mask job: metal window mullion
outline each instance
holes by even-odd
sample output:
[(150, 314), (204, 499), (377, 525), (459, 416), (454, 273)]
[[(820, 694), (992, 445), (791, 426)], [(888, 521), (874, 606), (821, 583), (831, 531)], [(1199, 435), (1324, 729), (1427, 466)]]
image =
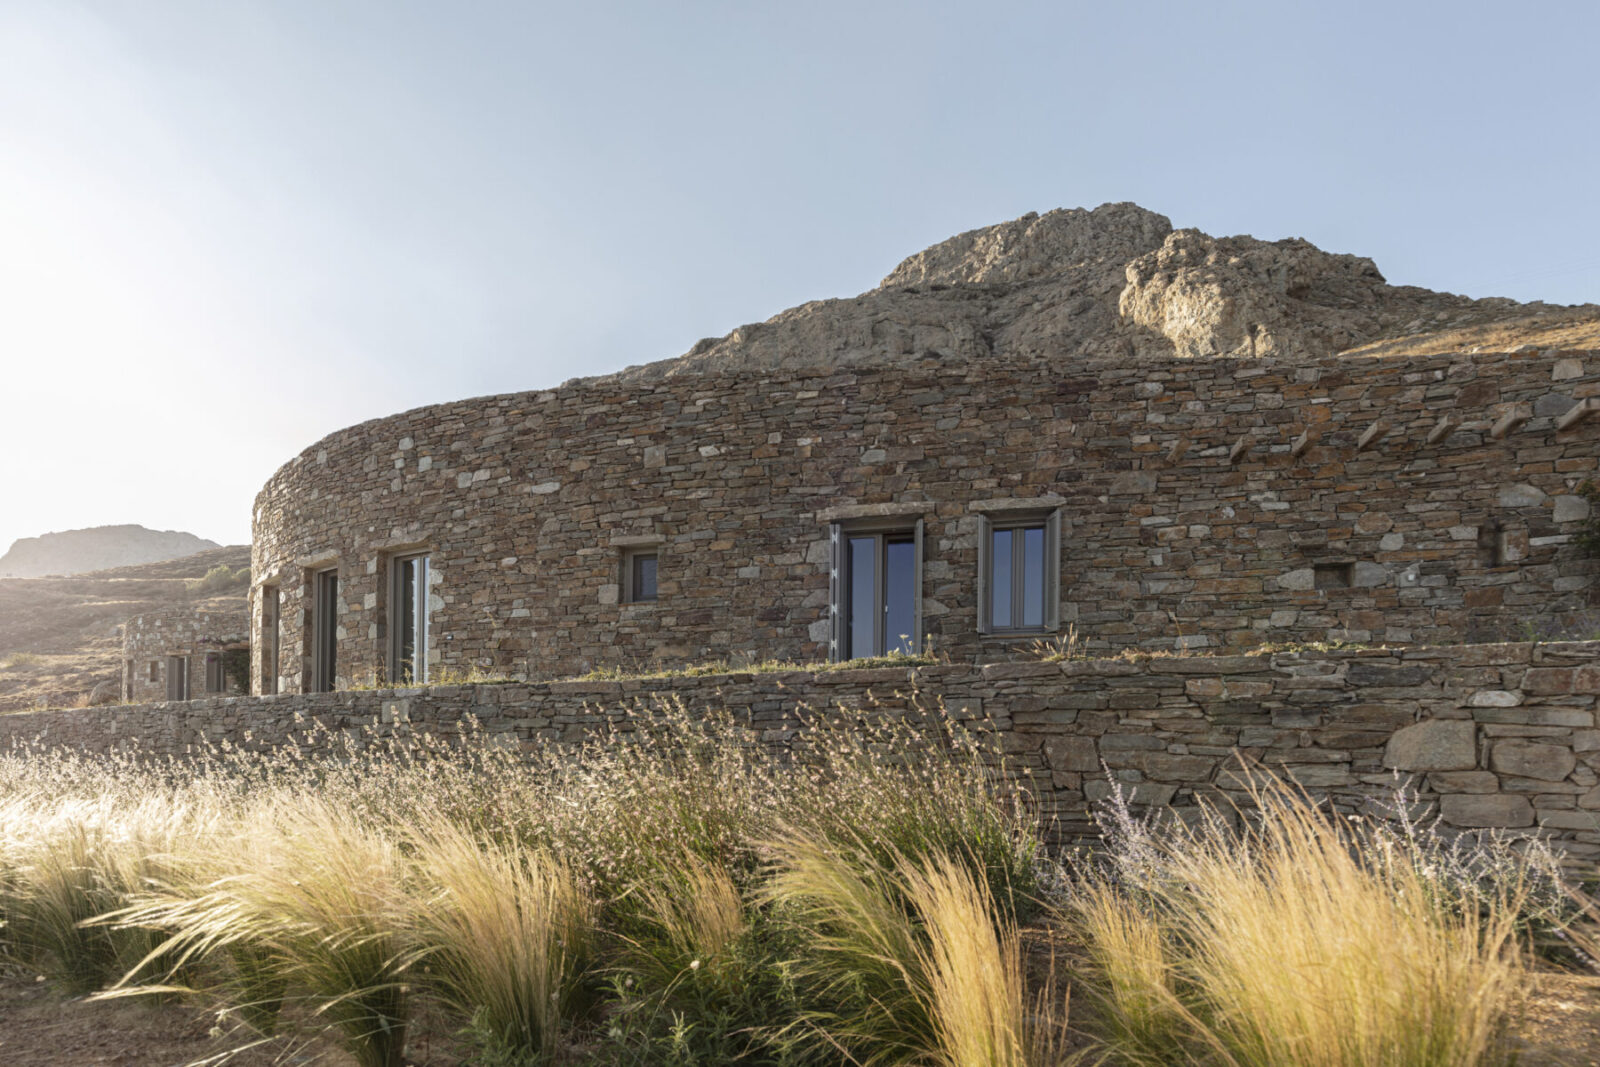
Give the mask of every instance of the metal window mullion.
[(1025, 529), (1019, 527), (1011, 529), (1012, 603), (1012, 628), (1018, 630), (1026, 629), (1026, 544)]
[(419, 556), (416, 565), (416, 619), (414, 637), (414, 662), (413, 673), (416, 680), (425, 683), (428, 679), (428, 647), (429, 635), (428, 624), (429, 588), (431, 584), (430, 562), (428, 556)]
[(843, 554), (841, 546), (841, 529), (837, 522), (829, 525), (829, 550), (830, 560), (829, 583), (829, 660), (836, 663), (842, 659), (842, 648), (844, 640), (844, 606), (842, 598), (843, 582)]
[(886, 616), (888, 611), (886, 582), (887, 560), (887, 536), (880, 533), (873, 535), (874, 587), (873, 636), (871, 655), (882, 655), (885, 651)]
[(911, 652), (920, 655), (923, 651), (923, 545), (924, 521), (919, 518), (916, 522), (913, 532), (912, 639)]
[(978, 633), (986, 634), (992, 631), (992, 594), (993, 584), (990, 572), (992, 553), (990, 541), (993, 535), (992, 525), (987, 516), (981, 514), (978, 518), (978, 544), (977, 563), (978, 587), (977, 591), (978, 611)]

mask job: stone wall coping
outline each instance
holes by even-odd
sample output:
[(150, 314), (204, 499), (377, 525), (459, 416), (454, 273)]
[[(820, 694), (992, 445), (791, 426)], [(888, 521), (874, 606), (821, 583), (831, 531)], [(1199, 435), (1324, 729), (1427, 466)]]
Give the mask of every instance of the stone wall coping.
[(933, 501), (897, 501), (883, 503), (844, 505), (818, 510), (817, 517), (818, 522), (833, 522), (867, 518), (915, 517), (934, 511), (938, 504)]

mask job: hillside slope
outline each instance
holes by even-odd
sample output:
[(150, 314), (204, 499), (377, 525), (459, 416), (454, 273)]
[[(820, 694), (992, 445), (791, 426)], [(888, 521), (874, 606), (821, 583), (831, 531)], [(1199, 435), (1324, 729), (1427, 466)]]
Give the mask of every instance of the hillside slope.
[(190, 588), (219, 566), (247, 573), (250, 563), (249, 546), (218, 547), (180, 558), (63, 577), (0, 578), (0, 713), (42, 706), (66, 706), (114, 696), (120, 691), (121, 626), (130, 616), (149, 611), (171, 609), (188, 604), (222, 610), (243, 611), (248, 577), (242, 576), (210, 595), (198, 595)]

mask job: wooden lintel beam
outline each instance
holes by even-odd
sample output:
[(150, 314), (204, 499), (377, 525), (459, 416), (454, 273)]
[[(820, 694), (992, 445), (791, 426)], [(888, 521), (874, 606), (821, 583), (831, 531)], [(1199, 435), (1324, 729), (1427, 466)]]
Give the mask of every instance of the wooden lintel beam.
[(1297, 458), (1303, 455), (1320, 436), (1320, 432), (1307, 427), (1292, 443), (1290, 451), (1292, 456)]
[(1502, 439), (1519, 428), (1531, 418), (1532, 414), (1531, 406), (1526, 403), (1516, 403), (1511, 405), (1490, 430), (1490, 438), (1497, 440)]
[(1249, 451), (1250, 445), (1250, 439), (1248, 434), (1239, 438), (1231, 447), (1228, 455), (1230, 464), (1237, 464), (1242, 457)]
[(1190, 447), (1190, 443), (1186, 439), (1179, 438), (1172, 443), (1167, 452), (1167, 460), (1172, 463), (1175, 463), (1182, 459)]
[(1459, 419), (1446, 415), (1441, 417), (1428, 434), (1426, 438), (1427, 444), (1432, 445), (1438, 444), (1452, 433), (1460, 424)]
[(1358, 452), (1366, 451), (1381, 442), (1391, 427), (1386, 419), (1380, 418), (1367, 427), (1358, 438), (1356, 447)]
[(1556, 425), (1557, 431), (1565, 431), (1600, 410), (1600, 398), (1590, 397), (1576, 403), (1557, 419)]

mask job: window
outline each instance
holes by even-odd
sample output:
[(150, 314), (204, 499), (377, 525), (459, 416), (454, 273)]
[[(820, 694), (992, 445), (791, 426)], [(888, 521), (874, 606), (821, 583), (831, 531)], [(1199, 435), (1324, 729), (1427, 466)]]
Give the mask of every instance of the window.
[(265, 695), (276, 694), (278, 690), (280, 643), (279, 616), (280, 612), (279, 591), (277, 585), (263, 585), (260, 589), (260, 619), (262, 647), (260, 669), (260, 692)]
[(429, 575), (429, 558), (426, 553), (394, 558), (391, 562), (389, 680), (400, 683), (426, 683), (428, 672), (427, 664), (429, 644), (428, 617)]
[(312, 684), (310, 692), (330, 692), (334, 690), (337, 664), (337, 610), (339, 583), (337, 567), (315, 572), (312, 576), (313, 601), (311, 634), (312, 638)]
[(125, 659), (124, 684), (122, 698), (125, 702), (132, 702), (134, 698), (133, 694), (136, 677), (136, 673), (134, 661)]
[(206, 653), (205, 664), (205, 691), (210, 694), (224, 693), (225, 687), (223, 657), (219, 652)]
[(148, 680), (151, 682), (157, 682), (160, 678), (160, 662), (157, 660), (151, 660), (148, 666)]
[(830, 530), (831, 555), (830, 658), (836, 661), (888, 654), (895, 651), (913, 654), (922, 650), (921, 616), (922, 520), (907, 524), (903, 520), (893, 525), (834, 524)]
[(622, 572), (622, 600), (626, 603), (653, 602), (657, 599), (658, 550), (653, 548), (624, 550)]
[(188, 670), (188, 657), (172, 656), (167, 658), (167, 701), (184, 701), (189, 699)]
[(1352, 585), (1354, 564), (1350, 562), (1338, 562), (1336, 563), (1317, 563), (1313, 565), (1313, 587), (1318, 590), (1348, 588)]
[(980, 516), (978, 595), (980, 633), (1039, 633), (1059, 630), (1059, 600), (1060, 510)]

